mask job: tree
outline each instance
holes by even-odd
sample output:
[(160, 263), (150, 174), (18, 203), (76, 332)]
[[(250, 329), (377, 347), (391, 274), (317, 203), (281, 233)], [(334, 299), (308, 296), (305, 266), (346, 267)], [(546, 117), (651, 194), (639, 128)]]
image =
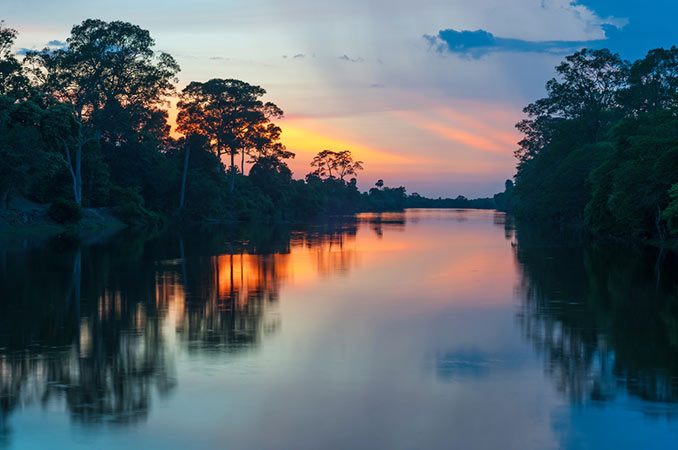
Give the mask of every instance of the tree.
[(354, 161), (351, 154), (349, 150), (345, 150), (337, 153), (335, 157), (334, 164), (336, 172), (340, 180), (344, 180), (348, 176), (353, 176), (357, 175), (357, 171), (363, 170), (363, 161)]
[(663, 217), (668, 223), (670, 228), (673, 233), (678, 233), (678, 183), (674, 183), (669, 191), (670, 199), (669, 205), (663, 213)]
[(532, 158), (550, 143), (553, 138), (554, 127), (564, 120), (580, 120), (587, 125), (582, 131), (594, 141), (600, 138), (602, 129), (610, 122), (613, 116), (608, 113), (619, 109), (618, 95), (626, 86), (629, 65), (618, 56), (606, 49), (598, 50), (585, 49), (568, 56), (556, 69), (559, 77), (549, 80), (546, 85), (547, 96), (525, 107), (523, 112), (529, 117), (518, 123), (515, 127), (526, 136), (519, 144), (519, 150), (515, 153), (521, 163)]
[(634, 113), (650, 112), (658, 110), (678, 107), (678, 48), (674, 46), (667, 50), (662, 48), (650, 50), (646, 56), (632, 64), (629, 73), (629, 87), (620, 93), (620, 100), (626, 107), (629, 112)]
[(276, 134), (268, 126), (272, 118), (282, 117), (283, 111), (271, 102), (264, 103), (261, 99), (266, 93), (264, 89), (239, 80), (229, 79), (212, 79), (206, 82), (192, 82), (182, 91), (178, 105), (179, 111), (177, 122), (179, 131), (185, 134), (199, 134), (207, 137), (214, 152), (221, 162), (222, 155), (230, 154), (231, 191), (234, 190), (237, 167), (235, 161), (236, 155), (241, 154), (241, 171), (244, 171), (244, 159), (246, 154), (256, 147), (265, 148), (268, 134), (273, 138)]
[[(280, 127), (272, 123), (265, 123), (258, 126), (255, 133), (253, 133), (250, 142), (252, 148), (250, 152), (250, 163), (254, 164), (261, 159), (273, 158), (278, 160), (293, 159), (296, 155), (292, 152), (287, 150), (285, 146), (280, 141), (282, 131)], [(242, 169), (244, 173), (244, 166)]]
[(10, 192), (14, 190), (21, 191), (27, 190), (33, 182), (43, 176), (50, 176), (61, 169), (63, 160), (46, 151), (41, 134), (42, 123), (44, 119), (45, 111), (36, 103), (31, 100), (19, 100), (6, 96), (0, 95), (0, 209), (7, 209), (9, 202)]
[(547, 83), (547, 97), (536, 101), (524, 109), (528, 117), (517, 125), (525, 135), (516, 154), (519, 160), (515, 187), (495, 196), (497, 208), (511, 208), (517, 216), (553, 223), (559, 226), (586, 227), (594, 233), (665, 239), (672, 215), (670, 189), (678, 180), (678, 139), (676, 113), (678, 105), (678, 48), (650, 50), (646, 57), (630, 64), (606, 50), (584, 50), (568, 57), (557, 69), (559, 77)]
[(28, 85), (28, 80), (23, 72), (22, 66), (14, 55), (12, 48), (17, 36), (17, 31), (5, 26), (4, 21), (0, 21), (0, 95), (5, 95), (14, 98), (22, 98), (26, 96)]
[(314, 157), (310, 166), (316, 169), (311, 173), (320, 178), (326, 178), (331, 179), (336, 178), (342, 181), (348, 176), (357, 175), (358, 171), (363, 169), (363, 161), (354, 161), (349, 150), (344, 150), (339, 152), (335, 152), (330, 150), (323, 150)]
[(493, 199), (497, 210), (507, 212), (511, 210), (512, 206), (512, 201), (514, 186), (513, 180), (505, 180), (505, 191), (494, 195)]
[(316, 169), (310, 173), (319, 178), (335, 178), (332, 172), (334, 167), (333, 160), (334, 162), (334, 156), (336, 153), (330, 150), (323, 150), (316, 155), (311, 162), (311, 167)]
[[(150, 124), (157, 129), (158, 117), (165, 118), (166, 114), (161, 108), (166, 105), (166, 98), (174, 92), (174, 85), (179, 67), (173, 58), (165, 53), (156, 54), (153, 50), (154, 42), (148, 31), (130, 23), (117, 21), (109, 22), (89, 18), (81, 24), (73, 27), (65, 48), (54, 50), (46, 49), (28, 54), (26, 58), (34, 84), (50, 101), (67, 105), (70, 109), (71, 120), (76, 124), (74, 140), (61, 139), (60, 143), (69, 162), (73, 176), (74, 199), (78, 204), (82, 204), (82, 150), (90, 142), (102, 140), (118, 146), (144, 133)], [(125, 125), (126, 133), (119, 132), (121, 124)]]

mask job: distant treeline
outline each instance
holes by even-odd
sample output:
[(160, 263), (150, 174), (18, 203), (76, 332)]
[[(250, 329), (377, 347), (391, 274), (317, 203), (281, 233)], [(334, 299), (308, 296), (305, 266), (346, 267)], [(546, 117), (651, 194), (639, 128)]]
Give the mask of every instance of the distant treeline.
[(407, 197), (405, 204), (407, 208), (457, 208), (480, 209), (496, 209), (496, 204), (493, 198), (487, 198), (469, 199), (461, 195), (455, 198), (439, 198), (435, 199), (423, 197), (416, 193), (414, 193)]
[(678, 48), (652, 50), (642, 59), (632, 62), (625, 61), (608, 50), (582, 50), (566, 58), (557, 68), (558, 76), (546, 83), (547, 96), (527, 106), (524, 110), (528, 117), (516, 126), (525, 135), (516, 153), (519, 163), (514, 185), (508, 181), (506, 192), (495, 197), (498, 206), (507, 210), (512, 209), (518, 217), (552, 223), (561, 226), (579, 226), (598, 234), (665, 240), (678, 232)]
[[(12, 205), (11, 199), (22, 197), (49, 206), (49, 216), (61, 223), (79, 222), (83, 207), (107, 209), (129, 224), (155, 224), (168, 217), (196, 221), (265, 220), (296, 220), (324, 214), (340, 214), (361, 211), (399, 210), (414, 205), (428, 206), (439, 205), (441, 201), (407, 197), (404, 187), (388, 188), (381, 179), (367, 193), (358, 191), (356, 176), (363, 166), (348, 150), (322, 150), (314, 158), (305, 179), (294, 179), (286, 161), (296, 156), (280, 142), (281, 130), (273, 121), (283, 117), (283, 111), (273, 103), (264, 101), (265, 89), (236, 79), (212, 79), (205, 82), (191, 82), (179, 93), (176, 88), (179, 65), (169, 54), (156, 51), (149, 32), (135, 25), (119, 21), (107, 22), (91, 19), (74, 26), (65, 44), (54, 40), (43, 50), (25, 51), (19, 58), (12, 48), (18, 33), (0, 22), (0, 213)], [(178, 97), (177, 129), (184, 137), (173, 137), (168, 124), (168, 98)], [(455, 205), (469, 206), (457, 198)]]

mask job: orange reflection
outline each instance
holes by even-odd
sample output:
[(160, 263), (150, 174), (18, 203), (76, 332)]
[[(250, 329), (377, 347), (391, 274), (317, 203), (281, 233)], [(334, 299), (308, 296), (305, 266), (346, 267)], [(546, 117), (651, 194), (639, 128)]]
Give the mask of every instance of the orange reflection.
[(290, 278), (291, 274), (288, 254), (257, 255), (249, 254), (230, 254), (215, 257), (216, 269), (218, 273), (217, 281), (218, 285), (217, 289), (220, 302), (232, 301), (237, 309), (242, 310), (246, 308), (251, 298), (263, 295), (273, 298), (277, 298), (281, 283)]

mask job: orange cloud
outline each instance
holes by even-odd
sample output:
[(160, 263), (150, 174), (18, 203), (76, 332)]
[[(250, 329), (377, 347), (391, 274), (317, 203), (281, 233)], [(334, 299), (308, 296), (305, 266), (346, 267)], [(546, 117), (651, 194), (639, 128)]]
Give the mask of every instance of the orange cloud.
[(279, 123), (283, 130), (282, 141), (289, 150), (297, 153), (297, 162), (291, 163), (293, 167), (302, 164), (307, 168), (312, 158), (320, 151), (324, 149), (339, 150), (350, 150), (355, 159), (364, 161), (367, 169), (379, 168), (379, 172), (394, 172), (398, 170), (402, 170), (402, 166), (411, 166), (418, 163), (424, 163), (431, 162), (424, 158), (412, 158), (392, 153), (365, 143), (353, 137), (347, 131), (332, 128), (307, 119), (284, 119)]
[[(468, 148), (490, 153), (506, 155), (511, 155), (515, 141), (512, 136), (485, 125), (480, 122), (451, 110), (444, 110), (441, 115), (435, 111), (426, 111), (425, 117), (413, 112), (403, 111), (398, 111), (393, 114), (403, 121), (421, 130), (433, 133), (446, 140), (460, 144)], [(450, 119), (460, 122), (461, 127), (453, 125)], [(444, 116), (441, 121), (440, 115)]]
[[(482, 121), (472, 116), (465, 115), (450, 108), (446, 108), (440, 111), (440, 115), (448, 119), (458, 123), (466, 128), (490, 137), (490, 139), (504, 146), (504, 148), (514, 148), (519, 140), (519, 134), (517, 131), (509, 132), (505, 131), (506, 128), (503, 123), (497, 127), (493, 127), (484, 117)], [(511, 122), (511, 119), (506, 120)]]
[(341, 137), (339, 131), (302, 121), (295, 121), (283, 120), (281, 124), (283, 131), (282, 139), (288, 149), (309, 156), (313, 156), (323, 149), (333, 149), (337, 150), (346, 149), (350, 150), (357, 159), (374, 161), (378, 160), (390, 164), (409, 164), (415, 161), (411, 158), (401, 156), (357, 142), (349, 137)]

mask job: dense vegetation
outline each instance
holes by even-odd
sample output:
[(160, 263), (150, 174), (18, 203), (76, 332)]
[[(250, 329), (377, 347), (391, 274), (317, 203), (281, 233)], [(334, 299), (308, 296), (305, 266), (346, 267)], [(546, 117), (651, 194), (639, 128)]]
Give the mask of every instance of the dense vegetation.
[[(349, 151), (322, 150), (313, 160), (310, 173), (302, 180), (294, 180), (286, 161), (295, 156), (280, 142), (281, 130), (273, 121), (283, 116), (283, 111), (275, 104), (263, 100), (266, 90), (239, 80), (219, 79), (190, 83), (180, 92), (176, 92), (178, 65), (169, 54), (154, 51), (154, 41), (147, 31), (126, 22), (87, 20), (73, 28), (65, 44), (26, 53), (20, 60), (12, 50), (17, 33), (0, 22), (0, 211), (9, 206), (11, 197), (22, 197), (43, 204), (50, 204), (49, 215), (61, 224), (79, 221), (82, 208), (106, 208), (130, 224), (154, 224), (167, 217), (201, 221), (217, 221), (250, 219), (295, 220), (321, 214), (400, 209), (405, 206), (405, 188), (385, 188), (382, 180), (366, 194), (358, 191), (356, 177), (363, 163), (354, 159)], [(168, 98), (179, 96), (177, 129), (184, 137), (172, 137), (167, 120)]]
[(524, 110), (528, 117), (516, 126), (525, 135), (516, 154), (519, 161), (514, 185), (507, 183), (507, 191), (494, 199), (504, 209), (512, 209), (518, 217), (566, 226), (584, 227), (598, 234), (663, 240), (678, 232), (678, 48), (651, 50), (645, 58), (630, 63), (607, 50), (582, 50), (568, 57), (557, 67), (558, 77), (546, 83), (547, 96), (527, 106)]
[(450, 208), (473, 209), (495, 209), (496, 206), (495, 199), (491, 198), (485, 198), (469, 199), (464, 196), (458, 196), (455, 198), (440, 198), (434, 199), (421, 196), (416, 193), (414, 193), (409, 196), (405, 202), (406, 207), (411, 208)]

